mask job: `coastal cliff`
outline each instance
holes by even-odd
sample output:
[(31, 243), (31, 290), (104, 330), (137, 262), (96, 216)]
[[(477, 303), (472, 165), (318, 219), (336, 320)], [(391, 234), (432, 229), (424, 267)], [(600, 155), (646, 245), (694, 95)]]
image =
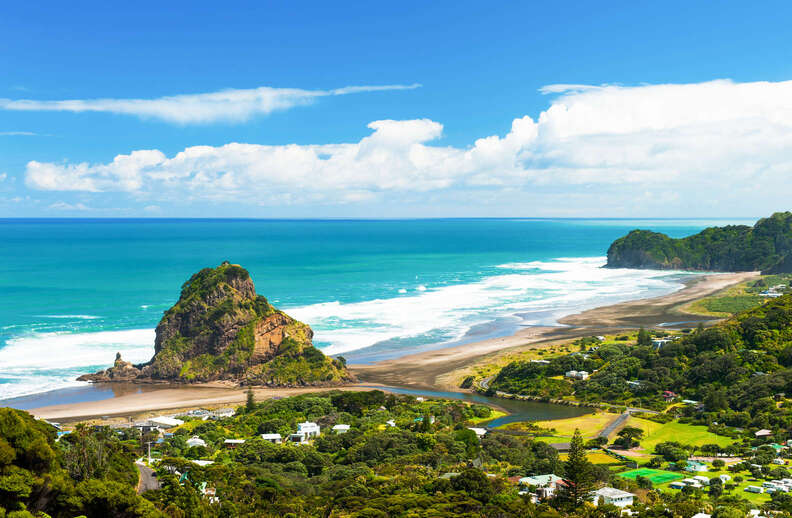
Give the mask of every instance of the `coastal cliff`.
[(114, 366), (102, 371), (80, 377), (84, 381), (174, 381), (189, 382), (227, 380), (247, 384), (281, 386), (327, 385), (350, 380), (351, 376), (342, 361), (329, 358), (312, 345), (313, 332), (309, 326), (294, 319), (272, 306), (265, 297), (258, 295), (248, 272), (240, 266), (225, 262), (216, 268), (206, 268), (193, 275), (183, 286), (178, 302), (164, 314), (156, 329), (155, 354), (149, 363), (134, 366), (117, 355)]
[(761, 271), (765, 273), (792, 273), (792, 212), (783, 212), (760, 220), (753, 226), (735, 225), (708, 228), (697, 234), (679, 239), (672, 238), (664, 234), (645, 230), (635, 230), (613, 242), (608, 250), (606, 268), (637, 268), (732, 272), (747, 271)]

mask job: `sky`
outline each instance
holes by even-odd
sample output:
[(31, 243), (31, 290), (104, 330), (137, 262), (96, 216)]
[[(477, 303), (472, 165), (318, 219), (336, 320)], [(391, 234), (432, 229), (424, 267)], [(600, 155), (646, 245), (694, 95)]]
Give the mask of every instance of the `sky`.
[(0, 27), (0, 217), (260, 217), (265, 218), (520, 217), (755, 217), (790, 208), (792, 189), (792, 9), (791, 3), (699, 2), (409, 2), (135, 2), (125, 5), (77, 0), (73, 2), (14, 2), (2, 7)]

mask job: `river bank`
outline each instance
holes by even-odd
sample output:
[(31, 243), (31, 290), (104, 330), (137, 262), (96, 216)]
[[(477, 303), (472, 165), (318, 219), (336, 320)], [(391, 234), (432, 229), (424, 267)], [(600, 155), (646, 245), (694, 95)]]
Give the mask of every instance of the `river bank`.
[[(563, 318), (561, 326), (527, 327), (510, 336), (496, 338), (449, 348), (433, 350), (367, 365), (349, 365), (361, 383), (335, 387), (255, 388), (256, 399), (263, 399), (338, 389), (351, 390), (370, 390), (372, 384), (422, 391), (458, 391), (458, 380), (461, 373), (477, 364), (495, 360), (497, 356), (507, 351), (546, 347), (582, 336), (611, 333), (641, 325), (648, 327), (664, 324), (689, 323), (693, 318), (697, 321), (712, 321), (705, 317), (692, 317), (681, 312), (680, 307), (694, 300), (708, 296), (734, 284), (750, 279), (755, 273), (701, 275), (688, 281), (684, 288), (669, 295), (606, 306)], [(107, 416), (122, 418), (155, 411), (172, 411), (200, 407), (232, 406), (245, 401), (246, 389), (219, 384), (152, 386), (113, 384), (113, 386), (93, 385), (79, 398), (69, 399), (67, 391), (57, 391), (38, 396), (40, 405), (27, 408), (34, 414), (42, 418), (68, 421)]]

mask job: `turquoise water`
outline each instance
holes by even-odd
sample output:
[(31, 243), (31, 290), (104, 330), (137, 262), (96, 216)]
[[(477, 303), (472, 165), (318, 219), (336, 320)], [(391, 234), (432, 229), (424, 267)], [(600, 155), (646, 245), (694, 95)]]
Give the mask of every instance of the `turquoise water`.
[(176, 301), (181, 284), (196, 270), (228, 260), (248, 268), (259, 292), (294, 316), (311, 324), (316, 333), (315, 343), (330, 354), (342, 354), (351, 361), (371, 361), (417, 350), (512, 332), (517, 326), (553, 324), (559, 316), (607, 303), (669, 292), (679, 287), (679, 273), (601, 269), (609, 242), (635, 227), (655, 229), (677, 237), (690, 234), (710, 225), (734, 222), (694, 220), (606, 220), (457, 219), (451, 220), (304, 221), (272, 220), (0, 220), (0, 243), (3, 261), (0, 270), (0, 398), (35, 393), (76, 384), (75, 375), (107, 366), (118, 350), (130, 361), (148, 361), (153, 351), (153, 330), (163, 311)]

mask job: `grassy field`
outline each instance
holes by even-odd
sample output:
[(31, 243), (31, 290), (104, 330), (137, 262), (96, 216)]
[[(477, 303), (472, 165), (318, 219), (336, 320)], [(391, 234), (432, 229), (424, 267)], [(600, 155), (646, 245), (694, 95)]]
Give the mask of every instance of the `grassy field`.
[(635, 480), (639, 475), (649, 479), (654, 485), (668, 483), (685, 478), (683, 474), (667, 471), (648, 468), (639, 468), (618, 474), (619, 477)]
[(644, 430), (645, 436), (640, 442), (640, 447), (647, 452), (652, 453), (656, 444), (663, 442), (673, 441), (688, 445), (700, 446), (706, 444), (717, 444), (721, 446), (726, 446), (732, 443), (732, 439), (709, 432), (705, 426), (696, 426), (688, 424), (679, 423), (675, 421), (664, 424), (657, 423), (649, 420), (631, 417), (627, 422), (627, 426), (634, 426)]
[[(615, 458), (600, 451), (591, 451), (586, 454), (588, 459), (592, 464), (599, 465), (613, 465), (622, 464), (622, 462)], [(566, 461), (568, 457), (568, 454), (564, 453), (559, 455), (560, 460)]]
[(540, 421), (533, 423), (543, 428), (556, 430), (555, 435), (564, 436), (571, 438), (574, 433), (575, 429), (579, 429), (584, 438), (592, 438), (609, 423), (618, 417), (618, 414), (603, 412), (599, 412), (578, 417), (547, 421)]
[[(682, 311), (700, 315), (722, 317), (728, 317), (738, 312), (758, 306), (766, 299), (757, 294), (763, 288), (754, 288), (753, 285), (757, 280), (751, 280), (727, 288), (711, 296), (699, 300), (682, 307)], [(761, 276), (766, 285), (788, 284), (790, 277), (786, 275)]]
[(493, 409), (489, 417), (480, 418), (476, 417), (467, 419), (474, 424), (478, 424), (482, 422), (488, 421), (502, 417), (508, 415), (507, 413), (500, 410)]

